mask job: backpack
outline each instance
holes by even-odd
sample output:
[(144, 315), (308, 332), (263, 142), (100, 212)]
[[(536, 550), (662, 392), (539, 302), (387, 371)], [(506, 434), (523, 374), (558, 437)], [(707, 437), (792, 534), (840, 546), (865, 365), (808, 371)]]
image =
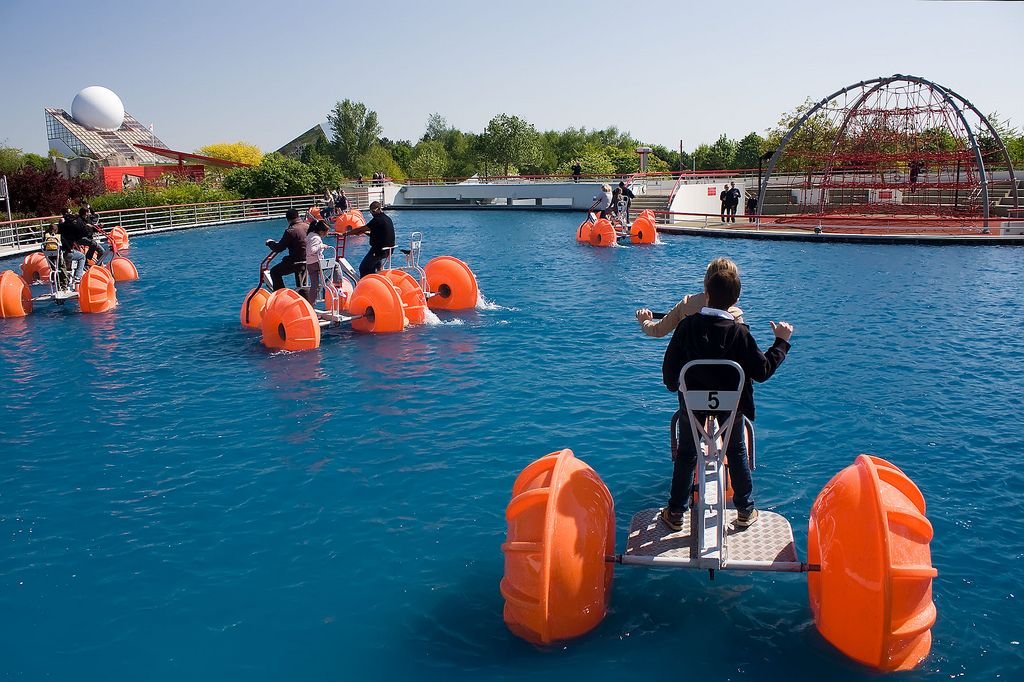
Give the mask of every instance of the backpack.
[(43, 247), (44, 251), (58, 251), (61, 243), (59, 234), (53, 233), (45, 233), (43, 239)]

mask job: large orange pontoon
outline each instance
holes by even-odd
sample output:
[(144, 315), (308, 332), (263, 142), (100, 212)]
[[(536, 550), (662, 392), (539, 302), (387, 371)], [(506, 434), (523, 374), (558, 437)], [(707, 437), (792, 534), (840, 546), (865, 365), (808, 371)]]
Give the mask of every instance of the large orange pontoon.
[[(734, 426), (744, 378), (741, 366), (730, 361), (699, 360), (688, 363), (681, 372), (680, 386), (698, 454), (696, 502), (683, 519), (683, 530), (673, 531), (660, 521), (660, 509), (645, 509), (632, 516), (624, 552), (616, 554), (614, 505), (611, 494), (597, 473), (567, 449), (547, 455), (528, 465), (516, 479), (506, 513), (508, 536), (504, 546), (505, 572), (500, 588), (505, 601), (504, 620), (512, 632), (530, 642), (543, 645), (583, 635), (603, 620), (611, 593), (614, 564), (706, 569), (712, 578), (719, 571), (807, 573), (810, 605), (818, 631), (844, 655), (880, 671), (910, 670), (928, 655), (936, 612), (932, 599), (932, 580), (937, 574), (931, 563), (930, 544), (933, 534), (921, 492), (899, 468), (877, 456), (861, 455), (826, 485), (813, 504), (809, 521), (807, 561), (798, 559), (789, 520), (774, 512), (761, 511), (756, 523), (742, 529), (735, 524), (737, 512), (728, 502), (724, 452)], [(685, 375), (692, 367), (711, 364), (732, 366), (740, 379), (734, 389), (715, 391), (686, 389)], [(746, 433), (753, 457), (752, 426)]]

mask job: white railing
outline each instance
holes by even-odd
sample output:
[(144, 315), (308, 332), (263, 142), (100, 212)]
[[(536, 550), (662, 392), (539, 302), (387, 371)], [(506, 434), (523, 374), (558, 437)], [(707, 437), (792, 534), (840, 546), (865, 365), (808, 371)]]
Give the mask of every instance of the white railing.
[[(296, 196), (253, 199), (114, 210), (98, 212), (101, 224), (108, 228), (119, 225), (128, 231), (129, 235), (146, 234), (186, 228), (271, 219), (283, 219), (286, 209), (293, 208), (303, 211), (321, 203), (321, 195)], [(25, 253), (40, 248), (42, 234), (48, 225), (59, 220), (59, 215), (29, 219), (0, 222), (0, 257)], [(365, 209), (372, 200), (383, 201), (383, 189), (376, 187), (346, 189), (350, 208)]]

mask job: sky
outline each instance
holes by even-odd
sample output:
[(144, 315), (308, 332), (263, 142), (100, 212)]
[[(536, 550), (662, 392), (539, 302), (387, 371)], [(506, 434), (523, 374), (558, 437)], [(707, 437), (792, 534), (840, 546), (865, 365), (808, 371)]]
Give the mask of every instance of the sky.
[(191, 151), (210, 143), (244, 141), (271, 152), (322, 120), (338, 100), (352, 99), (377, 112), (384, 137), (415, 141), (422, 136), (429, 114), (438, 113), (459, 130), (481, 133), (491, 118), (502, 113), (520, 116), (541, 131), (616, 126), (644, 143), (691, 150), (724, 134), (734, 139), (767, 130), (808, 98), (816, 100), (862, 80), (899, 73), (923, 77), (958, 92), (985, 113), (995, 113), (1024, 129), (1024, 88), (1021, 81), (1024, 2), (902, 0), (693, 2), (688, 0), (632, 2), (548, 0), (489, 1), (203, 0), (47, 0), (0, 0), (0, 144), (46, 154), (43, 107), (70, 108), (74, 94), (88, 85), (102, 85), (118, 93), (128, 111), (173, 149)]

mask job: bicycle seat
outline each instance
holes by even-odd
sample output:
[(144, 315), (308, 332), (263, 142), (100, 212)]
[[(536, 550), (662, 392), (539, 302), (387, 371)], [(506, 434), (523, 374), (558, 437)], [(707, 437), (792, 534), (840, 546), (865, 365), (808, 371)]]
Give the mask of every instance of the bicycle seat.
[(409, 255), (411, 254), (411, 250), (409, 249), (400, 249), (401, 253), (406, 254), (404, 255)]

